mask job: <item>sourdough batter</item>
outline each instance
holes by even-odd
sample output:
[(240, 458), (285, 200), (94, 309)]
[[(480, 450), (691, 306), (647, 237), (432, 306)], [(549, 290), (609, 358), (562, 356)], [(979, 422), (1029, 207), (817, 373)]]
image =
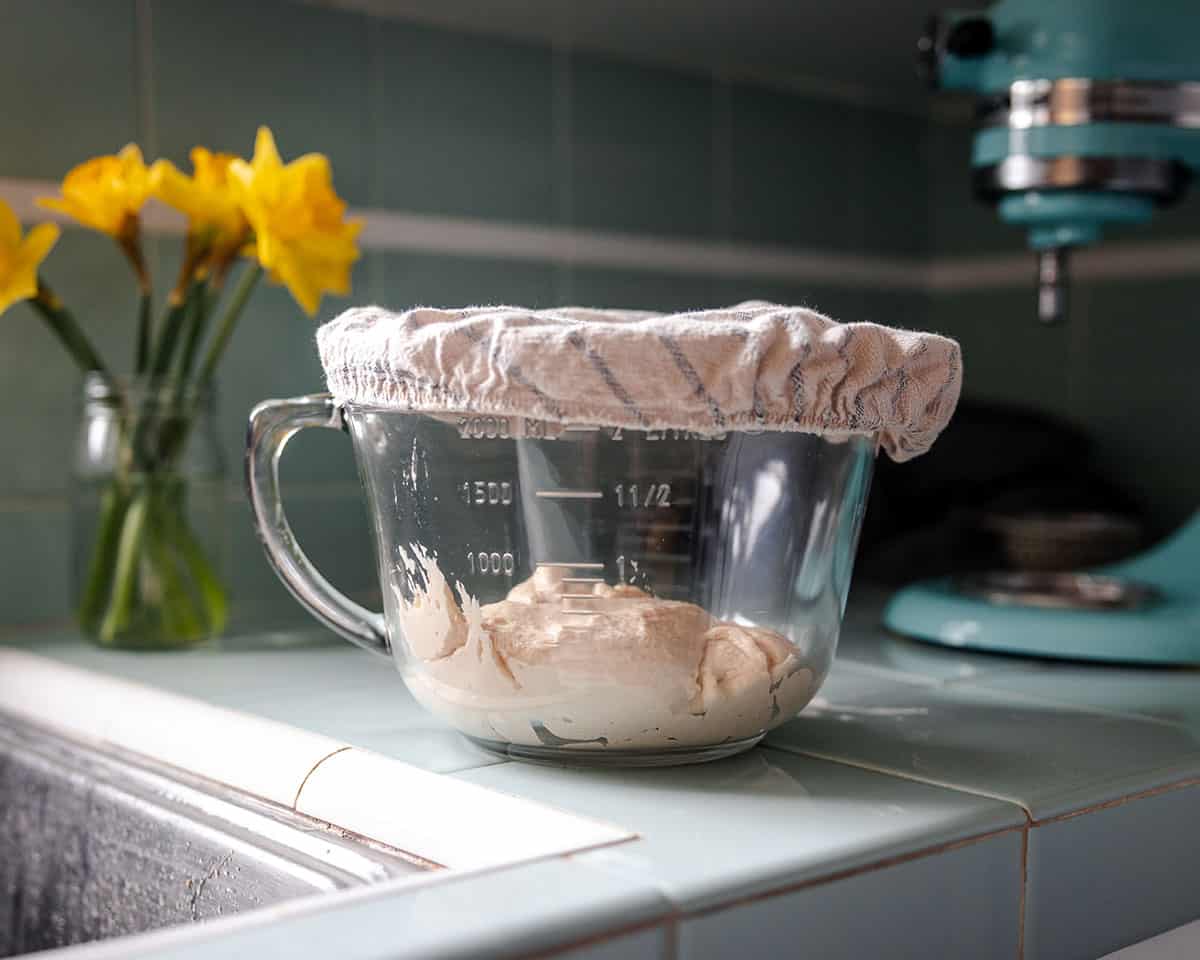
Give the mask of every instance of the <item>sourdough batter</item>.
[[(590, 599), (565, 599), (561, 571), (545, 568), (512, 589), (505, 600), (481, 606), (459, 582), (452, 589), (433, 558), (417, 545), (405, 563), (410, 582), (424, 581), (428, 586), (409, 601), (394, 587), (394, 608), (411, 656), (402, 671), (417, 700), (464, 732), (481, 739), (536, 746), (565, 746), (584, 749), (648, 749), (708, 745), (760, 735), (776, 721), (799, 711), (816, 691), (814, 672), (790, 641), (773, 630), (719, 621), (694, 604), (656, 598), (631, 585), (594, 584)], [(586, 592), (573, 583), (569, 593)]]

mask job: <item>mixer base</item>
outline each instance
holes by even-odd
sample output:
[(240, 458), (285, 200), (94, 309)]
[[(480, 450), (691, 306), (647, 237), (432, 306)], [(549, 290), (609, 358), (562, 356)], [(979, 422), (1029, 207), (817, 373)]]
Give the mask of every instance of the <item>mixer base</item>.
[(1133, 664), (1200, 664), (1200, 514), (1196, 514), (1187, 525), (1164, 543), (1138, 557), (1094, 572), (1102, 576), (1093, 579), (1146, 585), (1153, 597), (1134, 607), (1062, 609), (988, 601), (976, 590), (963, 591), (960, 581), (948, 578), (916, 584), (895, 593), (884, 613), (884, 625), (897, 634), (950, 647), (1047, 658)]
[(763, 734), (753, 737), (728, 741), (712, 746), (627, 750), (589, 747), (581, 748), (509, 744), (468, 736), (468, 740), (490, 753), (504, 758), (545, 765), (602, 768), (666, 767), (701, 763), (725, 758), (751, 749), (762, 740)]

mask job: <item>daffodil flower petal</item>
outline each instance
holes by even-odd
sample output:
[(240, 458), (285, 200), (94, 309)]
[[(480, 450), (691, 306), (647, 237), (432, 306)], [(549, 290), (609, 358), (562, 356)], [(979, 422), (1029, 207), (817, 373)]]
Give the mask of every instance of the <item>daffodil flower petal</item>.
[(146, 167), (140, 150), (135, 144), (129, 144), (116, 155), (108, 155), (92, 158), (69, 171), (62, 184), (60, 198), (39, 198), (38, 205), (66, 214), (85, 226), (115, 236), (121, 235), (131, 217), (137, 216), (150, 193), (151, 183), (150, 171)]
[(5, 203), (0, 203), (0, 247), (7, 249), (16, 247), (20, 243), (21, 231), (19, 220), (14, 212)]
[(263, 127), (258, 130), (253, 158), (249, 163), (236, 159), (229, 164), (228, 176), (241, 208), (254, 233), (253, 246), (247, 248), (274, 280), (285, 285), (302, 308), (311, 315), (317, 311), (323, 292), (348, 293), (351, 267), (359, 255), (356, 239), (362, 223), (345, 219), (346, 204), (333, 190), (331, 169), (327, 156), (309, 153), (284, 165), (269, 128)]
[(158, 199), (185, 214), (188, 219), (188, 233), (194, 237), (204, 238), (206, 244), (227, 247), (238, 242), (246, 230), (246, 225), (231, 178), (230, 166), (238, 159), (228, 154), (213, 153), (201, 147), (191, 150), (193, 175), (187, 176), (167, 160), (157, 160), (150, 170), (151, 190)]
[(38, 268), (59, 238), (59, 229), (56, 225), (47, 223), (33, 227), (22, 240), (19, 222), (13, 211), (0, 200), (0, 313), (4, 312), (14, 303), (34, 297), (38, 291)]

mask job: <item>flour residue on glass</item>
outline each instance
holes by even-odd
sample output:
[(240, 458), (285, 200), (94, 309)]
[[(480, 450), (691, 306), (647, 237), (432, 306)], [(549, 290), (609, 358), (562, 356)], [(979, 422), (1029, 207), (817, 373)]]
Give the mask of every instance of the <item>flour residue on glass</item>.
[[(416, 543), (402, 553), (403, 574), (393, 580), (395, 609), (411, 661), (403, 668), (407, 684), (422, 704), (469, 734), (484, 740), (579, 749), (634, 749), (700, 745), (759, 736), (781, 716), (798, 712), (811, 698), (817, 687), (814, 666), (803, 659), (800, 647), (819, 649), (820, 644), (796, 644), (774, 630), (718, 620), (696, 604), (657, 598), (630, 584), (591, 583), (587, 605), (565, 596), (562, 571), (545, 567), (512, 589), (504, 600), (481, 606), (460, 581), (450, 585), (433, 556)], [(581, 587), (572, 583), (570, 593), (577, 598)]]

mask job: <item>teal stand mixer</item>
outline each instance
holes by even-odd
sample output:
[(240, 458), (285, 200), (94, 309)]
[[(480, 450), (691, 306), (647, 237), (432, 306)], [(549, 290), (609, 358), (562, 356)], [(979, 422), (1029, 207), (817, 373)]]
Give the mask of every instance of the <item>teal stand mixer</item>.
[[(1038, 319), (1051, 324), (1067, 315), (1069, 254), (1072, 248), (1096, 243), (1107, 226), (1145, 222), (1180, 196), (1200, 166), (1200, 0), (1004, 0), (983, 11), (951, 11), (932, 19), (919, 45), (923, 69), (935, 87), (976, 93), (980, 119), (971, 161), (977, 194), (1005, 221), (1026, 229), (1036, 260)], [(1115, 663), (1200, 664), (1200, 511), (1167, 541), (1131, 560), (1089, 572), (1040, 574), (996, 573), (927, 581), (898, 591), (886, 609), (883, 623), (896, 633), (957, 648)]]

